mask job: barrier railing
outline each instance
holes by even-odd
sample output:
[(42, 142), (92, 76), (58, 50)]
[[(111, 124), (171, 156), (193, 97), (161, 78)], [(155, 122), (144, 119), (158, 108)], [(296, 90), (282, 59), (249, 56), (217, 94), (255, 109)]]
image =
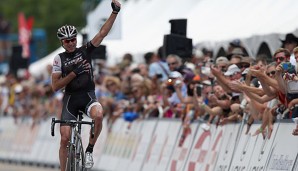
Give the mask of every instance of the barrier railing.
[[(282, 120), (274, 124), (274, 128), (270, 138), (266, 137), (264, 140), (263, 135), (251, 136), (259, 127), (260, 123), (253, 124), (248, 134), (245, 134), (246, 126), (242, 126), (241, 123), (230, 124), (216, 127), (212, 125), (209, 131), (205, 131), (199, 126), (204, 122), (198, 121), (191, 124), (191, 131), (180, 147), (178, 143), (182, 132), (181, 121), (173, 119), (159, 119), (137, 120), (133, 122), (131, 127), (128, 129), (128, 123), (119, 118), (114, 124), (109, 133), (105, 119), (103, 123), (103, 130), (97, 143), (94, 150), (94, 169), (101, 170), (151, 171), (180, 171), (184, 170), (191, 171), (238, 171), (289, 170), (291, 171), (298, 170), (298, 137), (291, 134), (295, 124), (289, 120)], [(50, 132), (51, 118), (32, 128), (30, 119), (15, 125), (13, 118), (3, 116), (0, 120), (0, 160), (4, 161), (35, 165), (41, 165), (45, 167), (59, 167), (59, 162), (58, 153), (60, 140), (59, 136), (51, 137)], [(87, 128), (82, 130), (84, 145), (88, 143), (89, 130)], [(57, 131), (60, 127), (56, 127)]]

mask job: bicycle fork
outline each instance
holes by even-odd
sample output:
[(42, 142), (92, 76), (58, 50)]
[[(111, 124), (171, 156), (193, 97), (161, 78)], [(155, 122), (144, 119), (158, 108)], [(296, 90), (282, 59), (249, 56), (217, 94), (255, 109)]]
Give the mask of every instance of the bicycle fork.
[(71, 134), (68, 147), (66, 148), (68, 148), (67, 165), (67, 171), (76, 171), (76, 142), (75, 127), (72, 127)]

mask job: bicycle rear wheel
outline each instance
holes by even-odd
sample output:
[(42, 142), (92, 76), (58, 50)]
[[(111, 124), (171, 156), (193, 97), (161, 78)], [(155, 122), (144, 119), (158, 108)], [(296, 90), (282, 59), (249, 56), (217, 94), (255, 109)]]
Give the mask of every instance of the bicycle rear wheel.
[(76, 171), (76, 167), (75, 162), (76, 159), (74, 158), (76, 157), (75, 154), (75, 147), (72, 145), (71, 144), (68, 148), (68, 154), (66, 164), (66, 171)]

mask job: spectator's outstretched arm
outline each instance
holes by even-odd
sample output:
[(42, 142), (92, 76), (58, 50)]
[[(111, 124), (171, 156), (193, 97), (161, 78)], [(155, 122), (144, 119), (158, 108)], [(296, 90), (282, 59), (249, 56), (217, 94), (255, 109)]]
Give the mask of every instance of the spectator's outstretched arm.
[(221, 85), (224, 90), (229, 93), (233, 92), (233, 90), (228, 86), (229, 80), (226, 78), (225, 77), (218, 69), (213, 66), (209, 67), (211, 68), (211, 71), (213, 75), (217, 78), (217, 82)]
[[(274, 89), (279, 90), (280, 90), (280, 88), (278, 84), (278, 81), (272, 78), (271, 78), (264, 73), (263, 71), (259, 70), (251, 69), (252, 75), (256, 76), (259, 80), (266, 95), (271, 96), (275, 94), (276, 92), (275, 93)], [(274, 88), (269, 88), (272, 87)]]
[(230, 82), (229, 85), (231, 88), (237, 90), (241, 92), (248, 91), (252, 92), (258, 95), (263, 95), (265, 94), (263, 90), (259, 88), (250, 86), (240, 82), (234, 81), (235, 82)]
[(281, 66), (282, 65), (278, 65), (276, 68), (276, 71), (275, 78), (278, 84), (279, 90), (284, 94), (288, 93), (286, 92), (287, 88), (286, 87), (286, 83), (284, 79), (282, 78), (282, 74), (283, 70)]
[(211, 94), (209, 98), (213, 100), (216, 104), (218, 106), (222, 108), (223, 109), (225, 109), (231, 105), (231, 100), (229, 99), (222, 100), (218, 99), (214, 94), (212, 96)]
[(253, 99), (258, 102), (260, 103), (264, 103), (269, 101), (277, 97), (275, 96), (269, 96), (266, 94), (262, 96), (260, 96), (254, 93), (247, 91), (245, 91), (245, 93), (249, 98)]
[(288, 105), (288, 107), (289, 109), (293, 107), (297, 104), (298, 104), (298, 99), (294, 99), (290, 101)]
[(98, 47), (103, 40), (107, 35), (111, 29), (116, 19), (117, 15), (121, 8), (121, 4), (116, 0), (112, 0), (112, 10), (113, 10), (111, 14), (99, 31), (91, 41), (92, 44), (96, 47)]

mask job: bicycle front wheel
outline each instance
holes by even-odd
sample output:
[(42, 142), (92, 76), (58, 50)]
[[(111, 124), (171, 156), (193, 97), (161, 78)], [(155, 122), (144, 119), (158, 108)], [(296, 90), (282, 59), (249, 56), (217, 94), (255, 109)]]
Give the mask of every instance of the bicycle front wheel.
[(66, 171), (76, 171), (76, 163), (75, 165), (76, 161), (75, 163), (76, 158), (75, 153), (75, 147), (71, 144), (68, 149), (68, 154), (66, 164)]
[(76, 165), (77, 171), (86, 171), (84, 164), (85, 164), (85, 159), (83, 146), (81, 138), (78, 138), (76, 144)]

